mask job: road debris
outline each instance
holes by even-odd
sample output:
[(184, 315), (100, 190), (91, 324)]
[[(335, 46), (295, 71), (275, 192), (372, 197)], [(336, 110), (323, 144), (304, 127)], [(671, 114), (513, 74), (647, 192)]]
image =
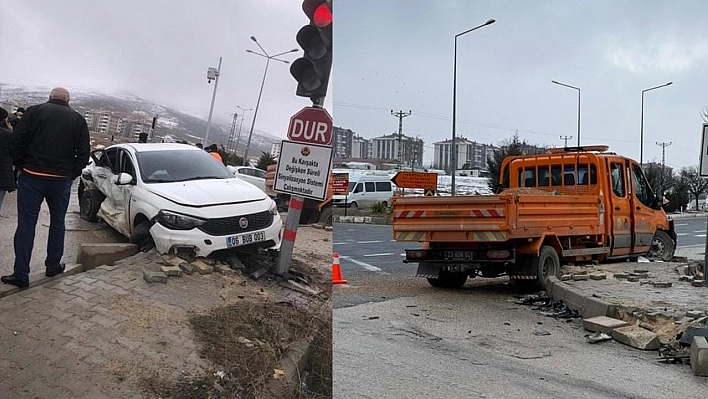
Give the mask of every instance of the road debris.
[(592, 344), (607, 341), (612, 339), (613, 338), (609, 335), (599, 331), (592, 334), (586, 335), (587, 341), (587, 342)]

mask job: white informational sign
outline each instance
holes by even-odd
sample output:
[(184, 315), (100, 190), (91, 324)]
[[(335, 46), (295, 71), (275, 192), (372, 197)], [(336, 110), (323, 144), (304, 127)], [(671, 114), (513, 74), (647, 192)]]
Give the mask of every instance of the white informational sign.
[(332, 147), (320, 145), (282, 140), (281, 149), (274, 184), (274, 191), (323, 201), (327, 196), (329, 179), (333, 151)]
[(702, 137), (701, 151), (699, 161), (699, 175), (702, 177), (708, 177), (708, 124), (703, 124)]

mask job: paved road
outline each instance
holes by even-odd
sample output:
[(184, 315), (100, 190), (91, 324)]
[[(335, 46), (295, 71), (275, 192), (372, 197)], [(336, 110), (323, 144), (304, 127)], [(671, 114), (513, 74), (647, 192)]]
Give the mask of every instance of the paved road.
[(706, 240), (707, 224), (707, 217), (696, 217), (694, 218), (683, 218), (675, 220), (675, 229), (677, 233), (677, 246), (682, 247), (696, 245), (705, 244)]
[(654, 398), (673, 397), (700, 398), (708, 385), (708, 379), (693, 377), (688, 365), (667, 365), (656, 361), (657, 352), (641, 352), (613, 341), (595, 345), (587, 344), (584, 337), (586, 333), (576, 321), (570, 323), (542, 316), (527, 307), (513, 303), (515, 293), (508, 288), (507, 279), (471, 279), (461, 290), (441, 290), (430, 287), (425, 280), (414, 277), (415, 267), (402, 264), (400, 255), (409, 244), (391, 243), (390, 226), (335, 224), (332, 247), (342, 255), (342, 271), (349, 284), (344, 286), (334, 286), (334, 398), (519, 398)]

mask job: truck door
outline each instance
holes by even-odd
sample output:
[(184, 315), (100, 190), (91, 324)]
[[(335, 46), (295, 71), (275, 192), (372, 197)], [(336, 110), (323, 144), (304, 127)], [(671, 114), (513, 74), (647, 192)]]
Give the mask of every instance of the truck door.
[(646, 253), (650, 248), (654, 234), (655, 227), (653, 221), (655, 212), (651, 207), (654, 198), (654, 194), (650, 186), (646, 180), (641, 168), (637, 163), (631, 162), (631, 197), (633, 217), (632, 231), (633, 239), (633, 253)]
[(632, 250), (632, 230), (631, 205), (628, 181), (627, 166), (624, 159), (620, 157), (607, 157), (608, 182), (610, 191), (606, 207), (606, 211), (609, 216), (607, 221), (610, 234), (612, 238), (612, 245), (611, 256), (626, 255), (630, 254)]

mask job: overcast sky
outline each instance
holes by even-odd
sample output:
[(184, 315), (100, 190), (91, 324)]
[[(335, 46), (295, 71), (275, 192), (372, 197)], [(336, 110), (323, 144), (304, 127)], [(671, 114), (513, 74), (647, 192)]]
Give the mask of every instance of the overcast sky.
[[(207, 120), (214, 84), (207, 84), (206, 73), (208, 67), (217, 67), (221, 55), (223, 59), (213, 118), (229, 125), (238, 107), (255, 108), (267, 59), (247, 53), (246, 49), (261, 51), (249, 37), (254, 35), (270, 55), (300, 48), (295, 39), (297, 31), (308, 22), (298, 0), (212, 0), (190, 1), (158, 0), (123, 0), (110, 2), (90, 0), (42, 0), (22, 1), (0, 0), (0, 36), (3, 42), (0, 60), (0, 82), (16, 84), (50, 86), (60, 85), (90, 87), (131, 93)], [(284, 139), (290, 116), (301, 108), (311, 104), (309, 99), (295, 96), (296, 82), (289, 73), (289, 65), (271, 60), (269, 67), (255, 127)], [(302, 51), (281, 56), (285, 60), (293, 61), (302, 55)], [(249, 126), (253, 112), (246, 113), (245, 126)], [(324, 105), (331, 110), (331, 97)]]
[(412, 115), (404, 119), (404, 134), (425, 139), (425, 159), (432, 162), (433, 143), (451, 138), (454, 36), (494, 18), (497, 22), (457, 38), (457, 136), (494, 144), (511, 137), (518, 128), (520, 137), (534, 144), (562, 146), (561, 135), (573, 136), (568, 145), (577, 143), (578, 91), (550, 83), (554, 80), (581, 88), (581, 144), (609, 144), (611, 150), (639, 160), (641, 91), (672, 81), (673, 85), (644, 93), (644, 161), (661, 161), (661, 148), (655, 142), (673, 142), (666, 150), (666, 164), (676, 167), (698, 164), (702, 119), (700, 113), (708, 104), (708, 8), (704, 1), (526, 1), (338, 0), (335, 5), (334, 42), (334, 123), (369, 138), (398, 131), (398, 121), (389, 110), (412, 110)]

